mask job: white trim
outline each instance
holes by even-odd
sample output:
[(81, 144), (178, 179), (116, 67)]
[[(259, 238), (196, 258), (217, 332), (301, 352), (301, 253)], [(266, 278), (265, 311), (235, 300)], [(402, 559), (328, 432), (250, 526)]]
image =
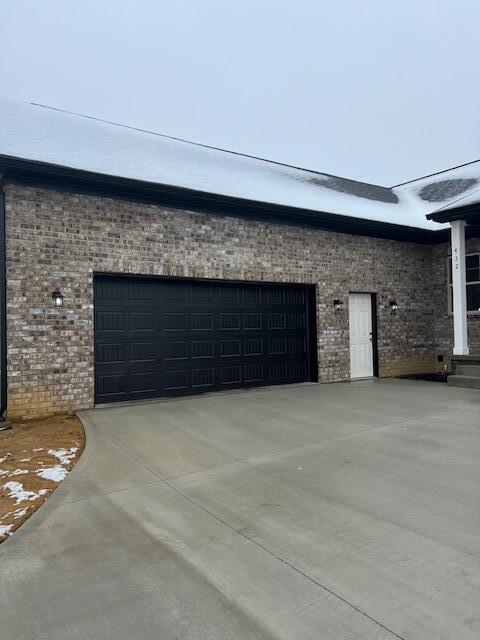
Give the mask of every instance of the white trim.
[(373, 358), (372, 294), (368, 293), (349, 293), (349, 327), (350, 349), (350, 376), (352, 380), (359, 379), (365, 379), (373, 377), (374, 373)]
[(469, 355), (467, 320), (466, 287), (466, 267), (465, 244), (465, 221), (461, 220), (451, 221), (452, 269), (453, 303), (454, 335), (454, 340), (453, 355)]

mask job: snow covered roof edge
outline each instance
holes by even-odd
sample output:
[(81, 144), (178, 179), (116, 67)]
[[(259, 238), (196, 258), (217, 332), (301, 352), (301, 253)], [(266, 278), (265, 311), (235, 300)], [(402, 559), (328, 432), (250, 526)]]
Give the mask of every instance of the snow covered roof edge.
[(430, 230), (441, 229), (444, 225), (425, 219), (426, 214), (457, 200), (461, 187), (465, 198), (480, 185), (480, 162), (469, 163), (469, 169), (458, 168), (391, 188), (356, 181), (224, 150), (53, 108), (0, 97), (0, 156), (74, 169), (102, 175), (182, 188), (205, 193), (359, 219)]

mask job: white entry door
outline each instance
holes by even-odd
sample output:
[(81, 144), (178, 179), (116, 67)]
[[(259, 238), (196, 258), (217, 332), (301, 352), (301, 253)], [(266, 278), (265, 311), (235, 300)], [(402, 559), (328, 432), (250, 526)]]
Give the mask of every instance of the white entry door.
[(373, 349), (372, 326), (372, 296), (369, 294), (351, 293), (349, 297), (349, 316), (350, 338), (350, 360), (351, 378), (373, 377)]

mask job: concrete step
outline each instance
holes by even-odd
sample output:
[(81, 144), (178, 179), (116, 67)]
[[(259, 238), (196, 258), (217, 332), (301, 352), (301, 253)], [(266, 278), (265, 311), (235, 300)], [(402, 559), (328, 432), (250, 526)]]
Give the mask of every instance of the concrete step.
[(449, 375), (447, 379), (447, 384), (451, 386), (480, 389), (480, 377), (463, 375)]
[(480, 377), (480, 365), (472, 364), (466, 365), (468, 364), (456, 364), (455, 371), (456, 375), (463, 375), (475, 377)]

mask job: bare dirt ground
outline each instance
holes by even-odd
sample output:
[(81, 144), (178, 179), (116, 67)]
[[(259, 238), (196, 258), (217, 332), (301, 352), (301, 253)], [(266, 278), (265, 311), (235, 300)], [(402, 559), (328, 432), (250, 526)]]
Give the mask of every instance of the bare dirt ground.
[(83, 427), (79, 419), (73, 416), (57, 416), (46, 419), (14, 423), (11, 430), (0, 432), (0, 544), (22, 525), (45, 501), (55, 490), (70, 471), (83, 451), (85, 440)]

